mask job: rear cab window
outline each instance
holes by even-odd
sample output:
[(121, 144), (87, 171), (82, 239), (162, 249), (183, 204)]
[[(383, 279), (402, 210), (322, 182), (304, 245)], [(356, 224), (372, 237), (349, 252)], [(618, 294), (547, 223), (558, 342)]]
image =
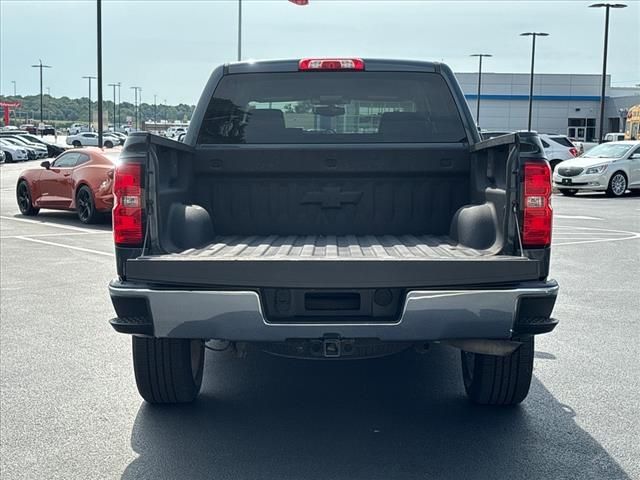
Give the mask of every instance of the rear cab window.
[(394, 72), (366, 72), (304, 72), (235, 74), (224, 76), (218, 85), (206, 112), (198, 138), (198, 144), (269, 144), (434, 143), (466, 142), (466, 133), (453, 96), (442, 76), (434, 73)]

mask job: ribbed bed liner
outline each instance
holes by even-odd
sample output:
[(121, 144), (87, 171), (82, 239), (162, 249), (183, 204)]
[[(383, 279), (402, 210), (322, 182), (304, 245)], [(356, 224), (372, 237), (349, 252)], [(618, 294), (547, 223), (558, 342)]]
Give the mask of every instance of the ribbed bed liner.
[(285, 236), (281, 235), (251, 236), (218, 236), (209, 246), (170, 254), (145, 256), (127, 261), (126, 274), (130, 281), (178, 285), (224, 288), (311, 288), (316, 289), (393, 288), (416, 287), (423, 288), (459, 285), (480, 285), (535, 280), (540, 277), (539, 262), (525, 257), (497, 255), (457, 245), (448, 236), (418, 235), (299, 235)]
[(311, 260), (334, 259), (365, 259), (369, 260), (400, 259), (412, 260), (427, 259), (477, 258), (492, 255), (474, 249), (457, 245), (447, 236), (419, 235), (366, 235), (362, 236), (348, 235), (341, 236), (329, 235), (286, 236), (273, 235), (269, 236), (225, 236), (216, 238), (213, 243), (203, 248), (187, 250), (170, 256), (173, 260), (181, 258), (192, 260), (196, 258), (211, 260), (236, 258), (243, 259), (287, 260), (297, 258), (307, 258)]

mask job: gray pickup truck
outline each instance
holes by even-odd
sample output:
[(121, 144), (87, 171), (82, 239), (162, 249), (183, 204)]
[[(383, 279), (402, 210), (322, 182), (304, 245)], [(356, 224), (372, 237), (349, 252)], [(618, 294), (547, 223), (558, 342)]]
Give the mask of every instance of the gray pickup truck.
[(423, 350), (432, 342), (444, 343), (460, 349), (464, 385), (470, 399), (481, 404), (507, 405), (521, 402), (528, 393), (533, 367), (534, 335), (551, 331), (557, 323), (551, 316), (558, 290), (557, 282), (548, 279), (552, 222), (550, 168), (536, 133), (517, 133), (482, 141), (454, 75), (445, 64), (424, 62), (358, 59), (302, 59), (229, 64), (216, 68), (205, 88), (183, 143), (144, 133), (130, 134), (115, 172), (113, 224), (118, 276), (108, 287), (117, 316), (109, 322), (117, 332), (132, 334), (134, 372), (141, 397), (152, 403), (192, 402), (202, 383), (205, 347), (244, 350), (248, 342), (277, 355), (314, 359), (353, 359), (387, 355), (413, 347)]

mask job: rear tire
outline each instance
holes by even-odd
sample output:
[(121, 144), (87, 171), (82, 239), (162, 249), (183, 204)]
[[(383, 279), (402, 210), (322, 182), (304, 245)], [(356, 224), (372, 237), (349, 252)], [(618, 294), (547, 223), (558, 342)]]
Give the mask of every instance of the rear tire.
[(200, 340), (155, 338), (132, 336), (132, 343), (134, 371), (138, 390), (143, 399), (150, 403), (159, 404), (191, 403), (199, 393), (202, 381), (204, 362), (204, 343)]
[(575, 196), (578, 192), (578, 190), (576, 189), (560, 189), (561, 194), (565, 195), (566, 196)]
[(40, 209), (33, 206), (32, 199), (29, 187), (26, 181), (23, 180), (18, 183), (16, 191), (16, 196), (19, 209), (22, 215), (29, 216), (34, 216), (38, 214)]
[(110, 149), (113, 148), (114, 144), (110, 141), (106, 141), (104, 144), (105, 147)]
[(76, 193), (76, 211), (81, 222), (85, 224), (92, 224), (98, 222), (101, 218), (99, 213), (96, 211), (95, 204), (91, 190), (86, 186), (81, 186)]
[(465, 389), (468, 396), (474, 403), (485, 405), (517, 405), (525, 399), (529, 390), (532, 377), (534, 353), (534, 340), (532, 336), (520, 339), (522, 345), (510, 355), (504, 357), (478, 354), (462, 351), (461, 355), (463, 378)]

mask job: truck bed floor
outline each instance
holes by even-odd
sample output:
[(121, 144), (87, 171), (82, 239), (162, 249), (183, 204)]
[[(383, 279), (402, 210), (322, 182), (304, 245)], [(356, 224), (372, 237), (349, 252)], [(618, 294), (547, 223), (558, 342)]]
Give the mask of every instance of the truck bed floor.
[(172, 256), (177, 259), (191, 259), (198, 258), (215, 260), (235, 258), (240, 259), (259, 259), (288, 260), (298, 258), (306, 258), (317, 260), (336, 258), (343, 259), (405, 259), (409, 260), (465, 258), (486, 256), (488, 254), (466, 247), (455, 245), (447, 236), (381, 235), (357, 236), (353, 235), (339, 236), (310, 235), (304, 236), (272, 236), (231, 236), (219, 237), (211, 244), (203, 248), (188, 250)]
[(315, 236), (272, 236), (220, 236), (207, 246), (178, 253), (141, 257), (127, 261), (127, 279), (134, 281), (165, 284), (223, 288), (325, 288), (440, 287), (456, 285), (481, 285), (535, 280), (539, 278), (539, 262), (523, 257), (495, 255), (454, 244), (448, 236), (417, 235)]

